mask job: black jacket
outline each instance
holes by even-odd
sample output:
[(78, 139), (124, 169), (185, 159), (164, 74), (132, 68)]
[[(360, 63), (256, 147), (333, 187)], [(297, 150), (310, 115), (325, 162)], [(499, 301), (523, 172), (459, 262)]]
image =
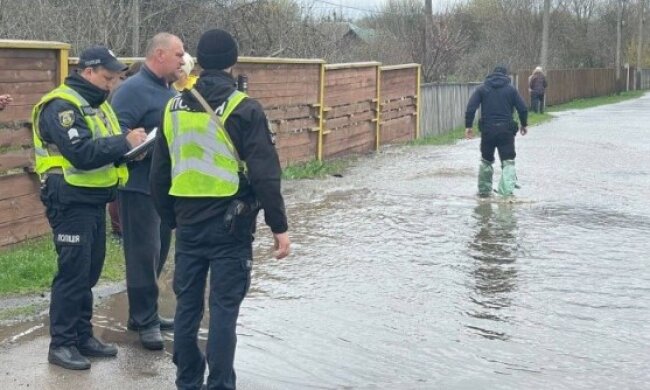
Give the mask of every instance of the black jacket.
[(472, 95), (468, 103), (465, 115), (465, 127), (469, 129), (473, 125), (475, 113), (479, 106), (481, 107), (481, 113), (482, 127), (488, 129), (500, 123), (512, 121), (513, 109), (517, 110), (519, 116), (520, 122), (523, 127), (527, 127), (527, 117), (528, 113), (526, 105), (516, 89), (511, 85), (509, 77), (502, 73), (495, 72), (489, 75), (484, 82)]
[[(44, 106), (40, 115), (39, 127), (43, 141), (55, 145), (63, 156), (76, 168), (84, 170), (92, 170), (117, 161), (130, 149), (125, 135), (94, 139), (90, 130), (87, 126), (81, 111), (67, 101), (60, 99), (54, 99)], [(101, 204), (115, 199), (116, 187), (106, 188), (94, 188), (78, 187), (67, 184), (61, 174), (49, 174), (47, 182), (49, 188), (57, 193), (58, 201), (65, 204)], [(65, 79), (65, 84), (73, 89), (86, 99), (91, 107), (97, 108), (106, 100), (108, 93), (96, 87), (76, 73)], [(72, 121), (67, 120), (72, 117)]]
[[(159, 130), (154, 149), (150, 180), (153, 201), (163, 221), (174, 228), (177, 224), (194, 224), (210, 218), (222, 216), (233, 199), (238, 198), (251, 201), (255, 198), (259, 200), (265, 213), (265, 221), (274, 233), (282, 233), (288, 230), (284, 201), (281, 192), (281, 167), (266, 117), (260, 103), (248, 97), (238, 105), (225, 122), (225, 126), (242, 160), (246, 162), (248, 169), (248, 179), (241, 177), (239, 190), (234, 196), (225, 198), (197, 198), (175, 197), (168, 194), (171, 186), (171, 164), (168, 146), (162, 126)], [(207, 101), (213, 109), (219, 107), (235, 89), (235, 82), (231, 75), (224, 71), (203, 71), (195, 87)], [(205, 112), (201, 106), (187, 90), (182, 95), (183, 102), (191, 111)]]
[(545, 95), (545, 90), (547, 87), (547, 82), (545, 76), (541, 73), (536, 73), (531, 76), (529, 82), (529, 89), (531, 90), (531, 94), (541, 95)]
[[(112, 99), (111, 104), (115, 111), (123, 131), (125, 133), (130, 129), (141, 127), (148, 133), (154, 128), (160, 126), (163, 111), (168, 101), (176, 95), (176, 91), (168, 85), (165, 79), (157, 77), (145, 64), (141, 67), (140, 71), (122, 83), (117, 89)], [(150, 185), (149, 181), (151, 158), (148, 154), (141, 160), (128, 162), (127, 166), (129, 170), (129, 180), (126, 185), (119, 190), (137, 192), (149, 195)]]

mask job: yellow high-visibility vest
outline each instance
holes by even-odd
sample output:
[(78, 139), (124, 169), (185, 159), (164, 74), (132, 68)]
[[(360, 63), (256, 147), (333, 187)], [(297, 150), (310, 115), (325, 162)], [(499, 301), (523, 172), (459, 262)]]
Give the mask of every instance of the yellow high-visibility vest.
[[(93, 139), (108, 137), (121, 134), (119, 123), (116, 115), (108, 102), (102, 103), (98, 109), (93, 109), (83, 97), (67, 85), (63, 84), (44, 96), (34, 108), (32, 112), (32, 122), (36, 172), (41, 176), (49, 172), (62, 171), (66, 183), (74, 186), (98, 188), (107, 188), (117, 185), (124, 185), (128, 179), (128, 171), (126, 166), (115, 167), (113, 163), (91, 170), (84, 170), (76, 168), (59, 152), (55, 145), (51, 145), (44, 142), (41, 136), (39, 125), (40, 115), (45, 104), (54, 99), (62, 99), (74, 105), (82, 114), (87, 126), (91, 132)], [(105, 118), (106, 123), (101, 119), (100, 114)]]
[(216, 110), (220, 119), (219, 123), (214, 121), (211, 114), (204, 112), (191, 112), (184, 104), (180, 96), (174, 98), (169, 101), (164, 111), (163, 126), (165, 137), (170, 151), (172, 180), (169, 194), (181, 197), (225, 197), (234, 195), (239, 187), (239, 173), (246, 168), (238, 159), (238, 155), (224, 126), (225, 122), (236, 107), (248, 96), (244, 92), (234, 91), (222, 106)]

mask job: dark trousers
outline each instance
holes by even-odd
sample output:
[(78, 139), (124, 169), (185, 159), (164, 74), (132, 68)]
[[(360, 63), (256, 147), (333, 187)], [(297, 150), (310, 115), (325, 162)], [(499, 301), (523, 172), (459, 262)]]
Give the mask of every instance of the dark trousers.
[(206, 358), (200, 350), (197, 338), (200, 325), (204, 312), (204, 300), (207, 275), (210, 270), (209, 299), (210, 322), (206, 353), (209, 367), (208, 390), (236, 389), (236, 377), (233, 364), (237, 339), (236, 326), (240, 306), (250, 286), (252, 259), (252, 227), (254, 216), (237, 217), (235, 228), (232, 232), (227, 231), (223, 224), (223, 218), (214, 218), (192, 225), (178, 226), (176, 230), (176, 241), (174, 286), (177, 302), (175, 321), (173, 361), (177, 367), (176, 388), (186, 390), (201, 389), (206, 365)]
[(513, 130), (507, 129), (488, 129), (481, 132), (481, 141), (480, 146), (482, 158), (489, 162), (495, 162), (495, 149), (498, 150), (500, 160), (514, 160), (516, 156), (515, 147), (515, 134)]
[(104, 264), (106, 246), (105, 239), (106, 230), (105, 213), (105, 205), (88, 205), (80, 204), (72, 206), (59, 203), (44, 189), (41, 197), (46, 207), (46, 214), (53, 231), (54, 244), (58, 257), (57, 261), (58, 269), (53, 280), (51, 289), (50, 322), (51, 348), (75, 345), (93, 336), (91, 321), (93, 308), (93, 298), (92, 289), (98, 281)]
[(531, 93), (531, 110), (537, 113), (543, 113), (544, 111), (544, 94), (539, 94)]
[(146, 329), (159, 325), (158, 308), (158, 299), (159, 293), (158, 280), (169, 252), (171, 239), (171, 229), (162, 224), (149, 195), (128, 191), (119, 191), (118, 196), (122, 229), (122, 236), (126, 265), (126, 272), (127, 292), (129, 304), (129, 316), (137, 327)]
[(108, 212), (110, 217), (111, 225), (111, 233), (121, 236), (121, 225), (119, 215), (119, 203), (116, 199), (108, 204)]

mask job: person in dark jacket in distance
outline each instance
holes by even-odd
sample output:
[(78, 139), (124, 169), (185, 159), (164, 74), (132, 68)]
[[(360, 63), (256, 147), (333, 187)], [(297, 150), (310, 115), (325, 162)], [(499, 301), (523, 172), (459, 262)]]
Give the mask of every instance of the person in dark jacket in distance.
[(46, 208), (46, 215), (53, 231), (55, 248), (58, 255), (58, 270), (53, 280), (50, 307), (50, 329), (51, 339), (48, 356), (49, 363), (77, 371), (90, 368), (91, 363), (86, 357), (114, 357), (118, 352), (114, 345), (106, 344), (93, 335), (91, 320), (93, 308), (93, 288), (99, 279), (105, 258), (106, 204), (115, 198), (117, 186), (128, 177), (127, 167), (117, 166), (127, 151), (143, 142), (146, 136), (143, 128), (132, 129), (126, 134), (121, 133), (117, 118), (106, 100), (111, 86), (125, 68), (106, 47), (95, 46), (81, 52), (78, 70), (66, 78), (63, 84), (44, 96), (34, 108), (32, 116), (34, 138), (36, 171), (41, 178), (41, 199)]
[(204, 293), (207, 275), (210, 270), (209, 299), (210, 325), (206, 351), (209, 368), (207, 389), (236, 389), (236, 377), (233, 365), (236, 343), (236, 325), (240, 306), (250, 286), (252, 263), (252, 243), (258, 209), (263, 209), (266, 223), (270, 228), (275, 240), (276, 258), (280, 259), (288, 255), (290, 243), (284, 202), (281, 192), (281, 167), (267, 119), (260, 104), (235, 88), (235, 82), (229, 71), (237, 60), (237, 44), (228, 32), (216, 29), (204, 33), (200, 39), (197, 51), (198, 64), (204, 69), (195, 87), (219, 118), (217, 122), (189, 90), (169, 102), (164, 114), (163, 129), (157, 135), (154, 151), (151, 174), (152, 197), (164, 223), (176, 228), (176, 245), (174, 287), (177, 300), (175, 323), (173, 360), (177, 367), (177, 389), (198, 389), (203, 386), (206, 358), (199, 348), (197, 336), (204, 309)]
[(546, 78), (541, 67), (536, 67), (532, 74), (529, 78), (529, 86), (531, 102), (531, 108), (533, 112), (540, 113), (544, 113), (545, 97), (545, 92), (548, 85)]
[[(515, 136), (518, 131), (523, 135), (527, 134), (527, 119), (528, 113), (525, 103), (516, 89), (512, 85), (505, 66), (497, 66), (491, 74), (487, 76), (485, 82), (471, 95), (465, 114), (466, 138), (473, 138), (472, 128), (476, 111), (481, 106), (481, 117), (479, 121), (479, 128), (481, 132), (481, 142), (480, 147), (482, 160), (479, 168), (478, 187), (480, 197), (490, 196), (492, 192), (493, 164), (495, 160), (495, 149), (498, 150), (502, 166), (502, 172), (501, 179), (496, 192), (503, 196), (511, 196), (517, 184), (514, 160), (516, 156), (515, 147)], [(521, 127), (513, 119), (513, 109), (516, 109), (520, 119)]]

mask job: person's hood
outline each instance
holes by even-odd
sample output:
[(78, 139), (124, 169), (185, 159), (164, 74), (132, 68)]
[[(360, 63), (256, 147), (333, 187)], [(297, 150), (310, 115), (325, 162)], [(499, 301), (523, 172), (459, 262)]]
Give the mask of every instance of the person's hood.
[[(205, 99), (213, 108), (217, 107), (223, 103), (236, 89), (236, 84), (234, 78), (227, 72), (220, 70), (207, 70), (202, 72), (194, 87)], [(183, 93), (183, 99), (192, 110), (204, 111), (198, 101), (193, 97), (188, 90)]]
[(501, 88), (510, 84), (511, 82), (510, 78), (506, 75), (502, 73), (496, 72), (492, 73), (486, 77), (485, 82), (486, 85), (494, 89)]

